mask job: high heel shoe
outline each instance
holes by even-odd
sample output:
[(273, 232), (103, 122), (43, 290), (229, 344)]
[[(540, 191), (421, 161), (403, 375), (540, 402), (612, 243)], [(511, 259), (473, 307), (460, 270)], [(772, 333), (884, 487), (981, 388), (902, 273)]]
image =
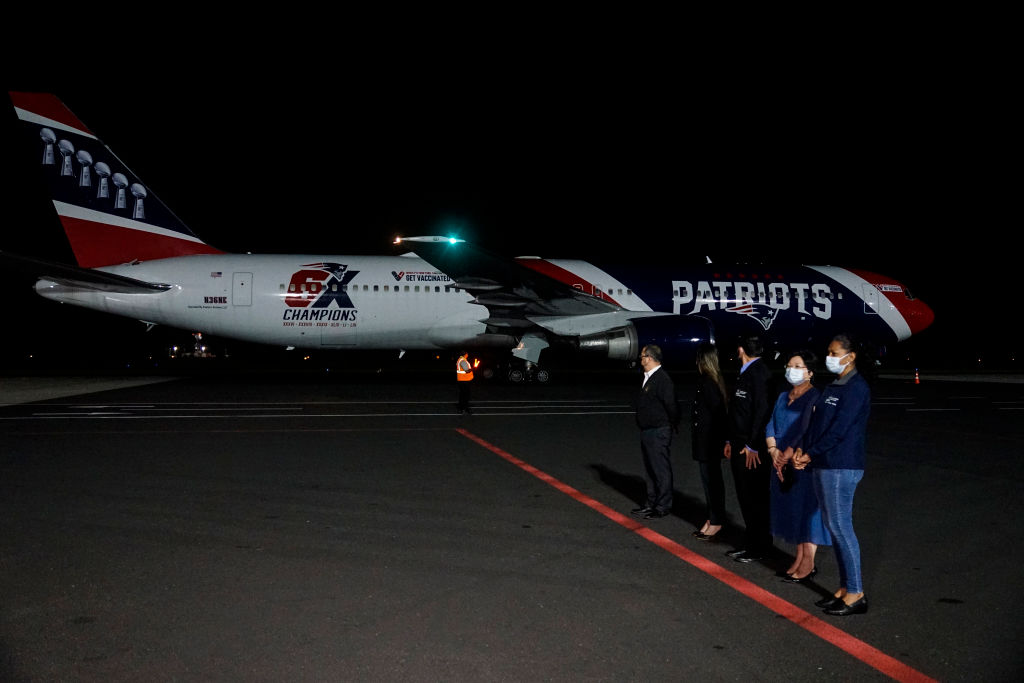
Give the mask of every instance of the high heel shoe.
[(863, 614), (867, 612), (868, 606), (866, 596), (863, 596), (856, 601), (848, 605), (844, 601), (840, 600), (838, 604), (833, 605), (825, 609), (826, 614), (837, 616), (844, 616), (854, 614)]
[(818, 570), (815, 566), (808, 574), (802, 577), (798, 577), (794, 574), (789, 575), (787, 578), (783, 578), (782, 581), (788, 583), (799, 584), (809, 582), (818, 572)]
[[(693, 531), (692, 534), (695, 537), (708, 536), (710, 537), (716, 534), (707, 534), (706, 530), (713, 526), (710, 521), (706, 521), (703, 526), (699, 529)], [(719, 530), (721, 528), (719, 525)]]
[(718, 532), (714, 534), (706, 534), (699, 532), (694, 535), (697, 540), (713, 542), (717, 540), (717, 536)]

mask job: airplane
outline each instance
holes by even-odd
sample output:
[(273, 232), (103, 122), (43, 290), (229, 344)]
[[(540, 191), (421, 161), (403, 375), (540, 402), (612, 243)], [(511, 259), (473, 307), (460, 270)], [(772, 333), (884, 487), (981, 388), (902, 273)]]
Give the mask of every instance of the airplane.
[(413, 351), (479, 351), (507, 357), (510, 381), (549, 381), (548, 356), (559, 354), (634, 364), (644, 344), (656, 343), (677, 359), (692, 357), (698, 343), (732, 341), (742, 335), (758, 334), (775, 353), (796, 348), (823, 348), (837, 331), (855, 332), (881, 349), (927, 329), (935, 314), (898, 281), (872, 272), (832, 266), (719, 265), (611, 266), (581, 260), (502, 256), (452, 236), (401, 236), (390, 255), (244, 254), (224, 252), (199, 238), (54, 94), (11, 91), (9, 95), (21, 127), (38, 152), (21, 163), (25, 172), (41, 171), (75, 259), (75, 266), (0, 251), (5, 261), (34, 271), (36, 292), (45, 299), (202, 334), (293, 349)]

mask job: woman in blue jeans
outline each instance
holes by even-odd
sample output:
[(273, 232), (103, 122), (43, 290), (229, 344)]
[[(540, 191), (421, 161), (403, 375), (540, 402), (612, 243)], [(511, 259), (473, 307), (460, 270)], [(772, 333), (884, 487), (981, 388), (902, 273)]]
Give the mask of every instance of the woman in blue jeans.
[(794, 468), (801, 469), (813, 462), (814, 485), (823, 519), (832, 538), (840, 574), (840, 587), (832, 595), (816, 602), (827, 614), (840, 616), (865, 613), (868, 606), (862, 582), (859, 544), (852, 523), (853, 502), (855, 490), (863, 475), (865, 459), (865, 432), (870, 409), (870, 387), (856, 367), (857, 353), (855, 342), (847, 335), (841, 334), (834, 337), (828, 348), (826, 368), (839, 377), (822, 390), (816, 402), (802, 450), (797, 448), (793, 457)]

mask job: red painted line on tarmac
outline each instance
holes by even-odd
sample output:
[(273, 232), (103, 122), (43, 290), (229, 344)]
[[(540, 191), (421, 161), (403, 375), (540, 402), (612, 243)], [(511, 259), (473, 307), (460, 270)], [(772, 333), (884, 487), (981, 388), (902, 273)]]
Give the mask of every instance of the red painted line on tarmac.
[(658, 533), (634, 519), (612, 509), (463, 428), (456, 428), (457, 432), (476, 443), (620, 525), (632, 531), (666, 551), (735, 589), (739, 592), (895, 680), (911, 683), (935, 683), (935, 679), (924, 674), (798, 607), (709, 560), (701, 555)]

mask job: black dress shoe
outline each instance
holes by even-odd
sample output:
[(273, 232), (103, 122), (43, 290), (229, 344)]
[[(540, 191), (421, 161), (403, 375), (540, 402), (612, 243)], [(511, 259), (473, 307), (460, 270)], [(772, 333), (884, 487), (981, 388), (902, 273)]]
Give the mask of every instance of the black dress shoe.
[(699, 532), (693, 534), (697, 540), (712, 542), (716, 541), (717, 533), (709, 535)]
[(808, 582), (816, 575), (818, 571), (816, 567), (806, 575), (802, 577), (797, 577), (794, 575), (790, 575), (786, 578), (782, 578), (783, 582), (790, 583), (799, 584)]
[(819, 607), (823, 608), (827, 608), (839, 605), (843, 603), (842, 598), (836, 597), (831, 595), (823, 598), (815, 602), (814, 604)]
[(643, 515), (643, 519), (659, 519), (668, 516), (670, 513), (670, 511), (662, 511), (655, 509), (651, 509), (648, 513)]
[(645, 507), (636, 508), (631, 510), (631, 514), (636, 516), (643, 517), (648, 514), (655, 510), (652, 506), (643, 506)]
[(838, 604), (829, 607), (824, 610), (826, 614), (837, 616), (844, 616), (854, 614), (863, 614), (867, 612), (868, 605), (865, 596), (863, 596), (853, 603), (848, 605), (842, 601)]
[(741, 555), (746, 552), (745, 549), (736, 549), (728, 551), (725, 554), (730, 557), (734, 558)]
[(751, 551), (744, 551), (743, 553), (735, 556), (732, 558), (735, 560), (742, 563), (751, 563), (763, 559), (759, 553)]

